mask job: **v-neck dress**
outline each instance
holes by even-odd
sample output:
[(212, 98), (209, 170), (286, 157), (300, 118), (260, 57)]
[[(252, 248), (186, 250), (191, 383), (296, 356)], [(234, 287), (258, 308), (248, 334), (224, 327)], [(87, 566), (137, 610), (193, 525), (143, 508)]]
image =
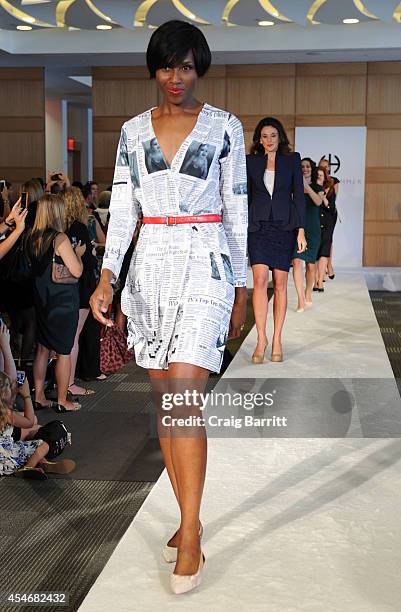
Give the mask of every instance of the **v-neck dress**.
[(152, 123), (152, 108), (123, 124), (118, 147), (103, 268), (110, 269), (117, 278), (139, 216), (189, 216), (213, 213), (222, 215), (222, 222), (169, 225), (143, 224), (134, 251), (121, 301), (122, 310), (128, 317), (128, 345), (135, 350), (136, 363), (144, 368), (165, 369), (173, 362), (190, 363), (219, 373), (226, 343), (236, 287), (246, 286), (247, 266), (246, 250), (247, 230), (247, 185), (245, 152), (242, 126), (236, 116), (205, 103), (193, 129), (184, 141), (169, 165), (157, 140)]

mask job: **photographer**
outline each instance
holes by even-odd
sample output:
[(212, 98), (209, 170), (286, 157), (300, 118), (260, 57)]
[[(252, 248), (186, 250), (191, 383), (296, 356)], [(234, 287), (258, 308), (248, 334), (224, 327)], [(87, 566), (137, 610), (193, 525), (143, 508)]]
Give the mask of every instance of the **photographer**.
[[(22, 209), (21, 204), (21, 199), (19, 199), (6, 219), (0, 225), (0, 260), (6, 255), (17, 241), (25, 229), (25, 220), (28, 213), (27, 209)], [(4, 237), (7, 232), (10, 232), (8, 236)]]

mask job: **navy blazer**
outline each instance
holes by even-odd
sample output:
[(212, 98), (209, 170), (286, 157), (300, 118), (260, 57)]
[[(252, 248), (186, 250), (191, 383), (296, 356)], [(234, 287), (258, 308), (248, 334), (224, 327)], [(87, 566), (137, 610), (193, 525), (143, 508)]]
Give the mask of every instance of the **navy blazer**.
[(267, 165), (267, 155), (250, 154), (246, 156), (247, 170), (249, 217), (249, 232), (260, 230), (260, 222), (270, 220), (270, 212), (274, 221), (282, 221), (286, 224), (286, 229), (291, 230), (298, 228), (305, 228), (306, 208), (301, 160), (299, 153), (292, 153), (285, 155), (277, 151), (275, 166), (275, 180), (272, 198), (264, 183), (264, 175)]

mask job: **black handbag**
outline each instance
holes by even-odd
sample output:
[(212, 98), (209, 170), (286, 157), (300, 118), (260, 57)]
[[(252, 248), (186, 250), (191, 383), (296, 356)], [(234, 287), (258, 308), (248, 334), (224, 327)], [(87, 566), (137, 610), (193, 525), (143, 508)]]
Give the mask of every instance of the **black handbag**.
[(50, 461), (51, 461), (61, 454), (67, 444), (71, 444), (71, 435), (67, 430), (63, 422), (59, 420), (54, 420), (39, 428), (34, 437), (37, 440), (42, 440), (49, 445), (49, 451), (45, 458)]
[(26, 234), (23, 234), (4, 257), (1, 261), (1, 265), (0, 276), (2, 280), (11, 281), (19, 284), (23, 284), (32, 279), (32, 265), (26, 247)]

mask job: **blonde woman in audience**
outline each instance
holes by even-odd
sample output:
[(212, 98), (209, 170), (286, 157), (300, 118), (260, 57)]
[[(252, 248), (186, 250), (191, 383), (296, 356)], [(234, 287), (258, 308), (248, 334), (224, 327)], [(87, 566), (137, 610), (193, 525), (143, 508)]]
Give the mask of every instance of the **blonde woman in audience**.
[[(79, 319), (79, 291), (78, 284), (60, 284), (53, 281), (52, 274), (53, 262), (63, 264), (72, 276), (78, 279), (83, 271), (82, 257), (87, 247), (79, 241), (74, 249), (65, 232), (65, 202), (62, 196), (58, 195), (45, 195), (39, 200), (35, 223), (32, 232), (29, 245), (34, 281), (34, 299), (37, 322), (37, 350), (33, 367), (35, 390), (35, 409), (51, 407), (57, 412), (75, 411), (80, 408), (79, 404), (68, 401), (67, 394), (70, 377), (70, 356), (73, 346)], [(57, 361), (55, 370), (58, 398), (56, 405), (46, 399), (44, 385), (50, 351), (57, 353)]]

